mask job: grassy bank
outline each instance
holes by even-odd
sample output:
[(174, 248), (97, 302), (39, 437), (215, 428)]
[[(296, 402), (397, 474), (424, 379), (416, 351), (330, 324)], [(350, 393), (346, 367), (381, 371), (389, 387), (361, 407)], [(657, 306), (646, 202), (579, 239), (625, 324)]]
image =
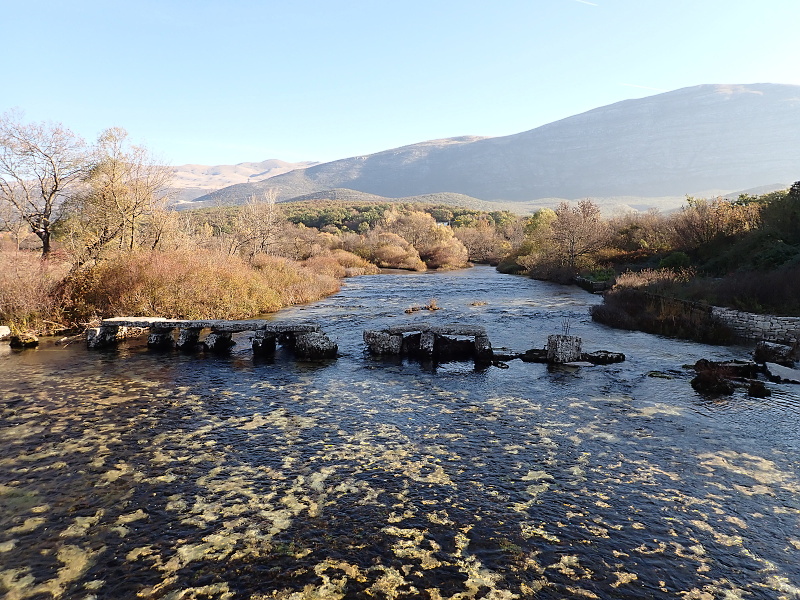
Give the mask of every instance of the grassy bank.
[(0, 323), (9, 324), (14, 331), (43, 334), (78, 328), (98, 319), (118, 315), (159, 316), (171, 318), (203, 319), (239, 319), (277, 310), (287, 306), (315, 301), (339, 290), (340, 280), (352, 266), (344, 266), (336, 258), (349, 265), (362, 260), (344, 251), (329, 257), (300, 263), (286, 258), (257, 254), (251, 261), (206, 250), (196, 249), (169, 252), (143, 251), (124, 253), (87, 268), (70, 271), (70, 262), (55, 255), (44, 262), (34, 253), (22, 251), (0, 252)]

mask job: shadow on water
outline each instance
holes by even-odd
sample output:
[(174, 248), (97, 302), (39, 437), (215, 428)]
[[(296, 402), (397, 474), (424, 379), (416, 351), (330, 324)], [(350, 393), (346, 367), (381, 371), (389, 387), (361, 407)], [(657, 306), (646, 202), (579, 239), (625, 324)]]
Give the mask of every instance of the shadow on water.
[[(773, 398), (756, 401), (740, 391), (725, 399), (704, 398), (691, 389), (685, 363), (746, 357), (747, 348), (722, 348), (609, 329), (590, 322), (587, 309), (600, 299), (585, 292), (477, 269), (449, 273), (365, 276), (347, 281), (341, 293), (318, 303), (277, 313), (275, 320), (317, 319), (340, 346), (343, 355), (334, 361), (298, 362), (280, 349), (274, 358), (253, 360), (244, 333), (230, 357), (149, 352), (139, 339), (103, 353), (46, 344), (36, 352), (0, 353), (0, 586), (9, 598), (405, 598), (792, 598), (800, 594), (800, 496), (800, 398), (797, 387), (771, 385)], [(495, 345), (518, 351), (544, 346), (547, 334), (560, 332), (565, 318), (587, 348), (625, 352), (628, 362), (604, 367), (573, 369), (510, 361), (507, 369), (372, 358), (364, 354), (361, 331), (412, 322), (483, 324)], [(405, 313), (408, 306), (425, 304), (435, 297), (442, 311)]]

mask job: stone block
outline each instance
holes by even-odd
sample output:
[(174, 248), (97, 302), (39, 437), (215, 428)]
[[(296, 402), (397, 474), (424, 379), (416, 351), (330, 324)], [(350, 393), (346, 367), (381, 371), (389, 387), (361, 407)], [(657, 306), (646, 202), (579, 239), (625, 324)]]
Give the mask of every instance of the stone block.
[(767, 372), (772, 380), (800, 384), (800, 370), (786, 367), (775, 363), (766, 362), (765, 365)]
[(767, 362), (776, 363), (786, 366), (793, 366), (796, 355), (795, 349), (791, 346), (775, 343), (772, 341), (762, 341), (757, 344), (753, 354), (753, 360), (759, 363), (763, 363)]
[(338, 351), (338, 345), (334, 342), (325, 334), (321, 332), (310, 332), (306, 333), (298, 333), (295, 337), (294, 351), (295, 355), (304, 358), (316, 359), (325, 358), (336, 358)]
[(256, 331), (252, 339), (252, 347), (254, 355), (269, 355), (275, 353), (277, 342), (277, 333), (261, 330), (258, 331)]
[(205, 338), (204, 345), (209, 352), (222, 353), (229, 351), (236, 343), (231, 338), (231, 332), (224, 331), (220, 332), (213, 331)]
[(370, 353), (377, 355), (400, 355), (402, 350), (403, 342), (403, 338), (402, 334), (392, 334), (387, 332), (370, 330), (363, 331), (363, 338)]
[(148, 336), (147, 347), (154, 349), (171, 349), (174, 343), (171, 329), (168, 330), (151, 328), (150, 332)]
[(112, 345), (118, 341), (125, 338), (127, 333), (128, 327), (124, 326), (109, 326), (101, 325), (101, 327), (87, 329), (87, 344), (90, 349), (100, 348)]
[(489, 361), (493, 359), (493, 351), (491, 343), (487, 335), (476, 335), (474, 341), (475, 360), (480, 361)]
[(430, 358), (434, 357), (436, 342), (436, 334), (431, 331), (424, 331), (421, 336), (419, 349), (420, 355)]
[(582, 339), (576, 336), (568, 336), (567, 335), (552, 335), (548, 336), (547, 347), (547, 361), (553, 363), (563, 363), (576, 362), (581, 360), (582, 351), (581, 353)]
[(179, 350), (190, 351), (195, 349), (199, 342), (199, 338), (201, 329), (196, 327), (186, 327), (178, 329), (178, 337), (175, 345)]
[(11, 336), (11, 332), (10, 327), (6, 326), (0, 326), (0, 340), (3, 340), (8, 338)]

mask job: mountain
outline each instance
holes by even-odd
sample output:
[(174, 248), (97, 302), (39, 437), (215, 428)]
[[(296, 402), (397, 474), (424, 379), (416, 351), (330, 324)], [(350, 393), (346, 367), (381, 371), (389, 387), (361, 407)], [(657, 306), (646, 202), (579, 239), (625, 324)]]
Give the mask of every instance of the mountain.
[(364, 156), (359, 156), (299, 169), (256, 183), (243, 183), (219, 190), (197, 200), (237, 203), (268, 188), (274, 188), (281, 200), (332, 188), (346, 188), (393, 198), (440, 192), (455, 192), (484, 200), (533, 201), (542, 198), (633, 198), (668, 197), (679, 199), (686, 195), (709, 195), (800, 179), (800, 85), (751, 84), (747, 85), (702, 85), (608, 105), (518, 134), (495, 138), (465, 137), (429, 141)]
[(189, 164), (173, 167), (173, 177), (171, 190), (179, 202), (187, 202), (213, 191), (236, 184), (257, 182), (300, 168), (307, 168), (319, 163), (313, 162), (291, 163), (276, 159), (270, 159), (259, 162), (245, 162), (234, 165), (219, 165), (213, 166)]

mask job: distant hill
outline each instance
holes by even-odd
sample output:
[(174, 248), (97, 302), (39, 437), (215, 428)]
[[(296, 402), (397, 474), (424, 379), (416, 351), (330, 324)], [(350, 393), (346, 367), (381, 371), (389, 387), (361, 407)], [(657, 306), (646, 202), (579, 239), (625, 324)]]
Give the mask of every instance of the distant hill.
[(518, 134), (496, 138), (464, 137), (430, 141), (363, 156), (359, 156), (299, 169), (260, 182), (236, 184), (197, 199), (206, 202), (240, 203), (250, 196), (272, 187), (283, 200), (328, 189), (346, 188), (391, 198), (406, 197), (438, 192), (453, 192), (479, 199), (538, 203), (539, 199), (625, 198), (625, 204), (647, 206), (647, 198), (662, 197), (678, 202), (686, 195), (715, 195), (800, 178), (800, 85), (751, 84), (747, 85), (702, 85), (605, 106)]
[(190, 164), (173, 167), (172, 193), (179, 202), (187, 202), (216, 190), (240, 183), (252, 183), (283, 174), (298, 168), (303, 169), (320, 163), (307, 161), (308, 162), (291, 163), (276, 159), (270, 159), (259, 162), (245, 162), (234, 165), (219, 165), (213, 166)]

